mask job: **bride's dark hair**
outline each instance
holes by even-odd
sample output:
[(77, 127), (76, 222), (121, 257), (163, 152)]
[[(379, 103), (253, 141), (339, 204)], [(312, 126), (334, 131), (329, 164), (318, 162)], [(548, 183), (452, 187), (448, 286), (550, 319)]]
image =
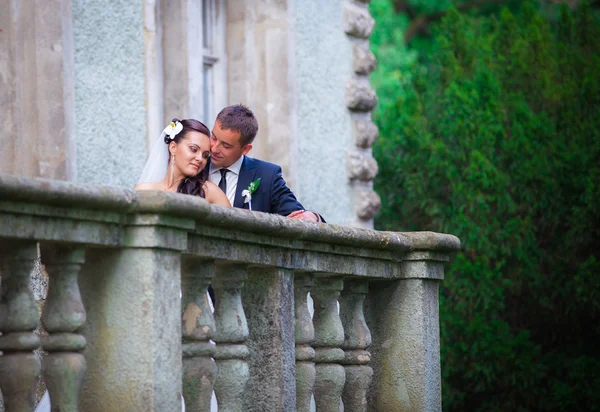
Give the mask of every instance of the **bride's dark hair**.
[[(208, 179), (208, 168), (206, 167), (194, 176), (188, 177), (182, 180), (178, 186), (177, 191), (179, 193), (203, 197), (204, 199), (205, 195), (204, 185)], [(166, 134), (165, 139), (166, 145), (172, 141), (179, 143), (186, 135), (189, 131), (196, 131), (201, 133), (210, 138), (210, 132), (207, 126), (195, 119), (185, 119), (181, 120), (174, 118), (171, 122), (180, 122), (184, 128), (172, 139)]]

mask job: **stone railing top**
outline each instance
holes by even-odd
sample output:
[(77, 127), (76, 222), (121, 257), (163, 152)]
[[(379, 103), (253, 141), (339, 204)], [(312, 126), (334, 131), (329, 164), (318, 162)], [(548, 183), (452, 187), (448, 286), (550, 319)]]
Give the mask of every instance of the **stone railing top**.
[(211, 205), (202, 198), (167, 192), (153, 191), (135, 191), (127, 189), (86, 185), (63, 181), (22, 177), (4, 174), (0, 174), (0, 202), (14, 202), (62, 207), (66, 208), (111, 211), (124, 214), (156, 214), (174, 216), (180, 219), (188, 219), (227, 229), (236, 229), (241, 231), (266, 234), (270, 236), (336, 244), (393, 252), (424, 251), (447, 253), (460, 250), (460, 240), (452, 235), (429, 232), (387, 232), (329, 224), (305, 222), (276, 215), (234, 208), (229, 208)]

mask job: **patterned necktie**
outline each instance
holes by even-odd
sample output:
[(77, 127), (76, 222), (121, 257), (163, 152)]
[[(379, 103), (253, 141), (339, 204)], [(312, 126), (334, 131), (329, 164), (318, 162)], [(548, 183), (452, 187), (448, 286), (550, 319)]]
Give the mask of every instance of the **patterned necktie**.
[(218, 185), (221, 190), (226, 194), (227, 194), (227, 190), (226, 173), (230, 170), (223, 168), (225, 169), (220, 169), (221, 178), (219, 183)]

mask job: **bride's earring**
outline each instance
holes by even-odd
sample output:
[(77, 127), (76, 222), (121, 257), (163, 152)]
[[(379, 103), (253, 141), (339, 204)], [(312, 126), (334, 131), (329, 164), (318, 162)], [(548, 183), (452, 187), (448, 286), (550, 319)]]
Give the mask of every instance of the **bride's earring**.
[(171, 156), (171, 161), (169, 185), (169, 187), (171, 187), (173, 183), (174, 179), (175, 158), (175, 156), (173, 153)]

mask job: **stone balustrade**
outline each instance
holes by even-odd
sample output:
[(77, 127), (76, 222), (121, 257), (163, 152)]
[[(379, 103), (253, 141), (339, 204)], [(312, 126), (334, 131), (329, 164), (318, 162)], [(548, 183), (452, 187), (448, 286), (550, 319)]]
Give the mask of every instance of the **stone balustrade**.
[[(200, 198), (163, 192), (142, 192), (80, 185), (66, 182), (0, 175), (0, 273), (1, 279), (0, 322), (0, 385), (7, 411), (33, 411), (35, 380), (43, 373), (54, 409), (64, 411), (180, 411), (182, 394), (188, 411), (209, 411), (212, 391), (216, 393), (220, 411), (310, 411), (313, 400), (317, 411), (347, 411), (441, 411), (441, 389), (438, 306), (438, 289), (448, 257), (461, 246), (455, 236), (428, 232), (398, 233), (311, 223), (237, 209), (212, 206)], [(30, 272), (39, 253), (50, 279), (48, 296), (41, 319), (49, 335), (41, 338), (34, 333), (40, 319), (29, 285)], [(217, 301), (213, 315), (206, 292), (211, 283)], [(47, 352), (42, 365), (33, 351), (40, 347)], [(314, 298), (314, 314), (311, 318), (308, 294)]]

